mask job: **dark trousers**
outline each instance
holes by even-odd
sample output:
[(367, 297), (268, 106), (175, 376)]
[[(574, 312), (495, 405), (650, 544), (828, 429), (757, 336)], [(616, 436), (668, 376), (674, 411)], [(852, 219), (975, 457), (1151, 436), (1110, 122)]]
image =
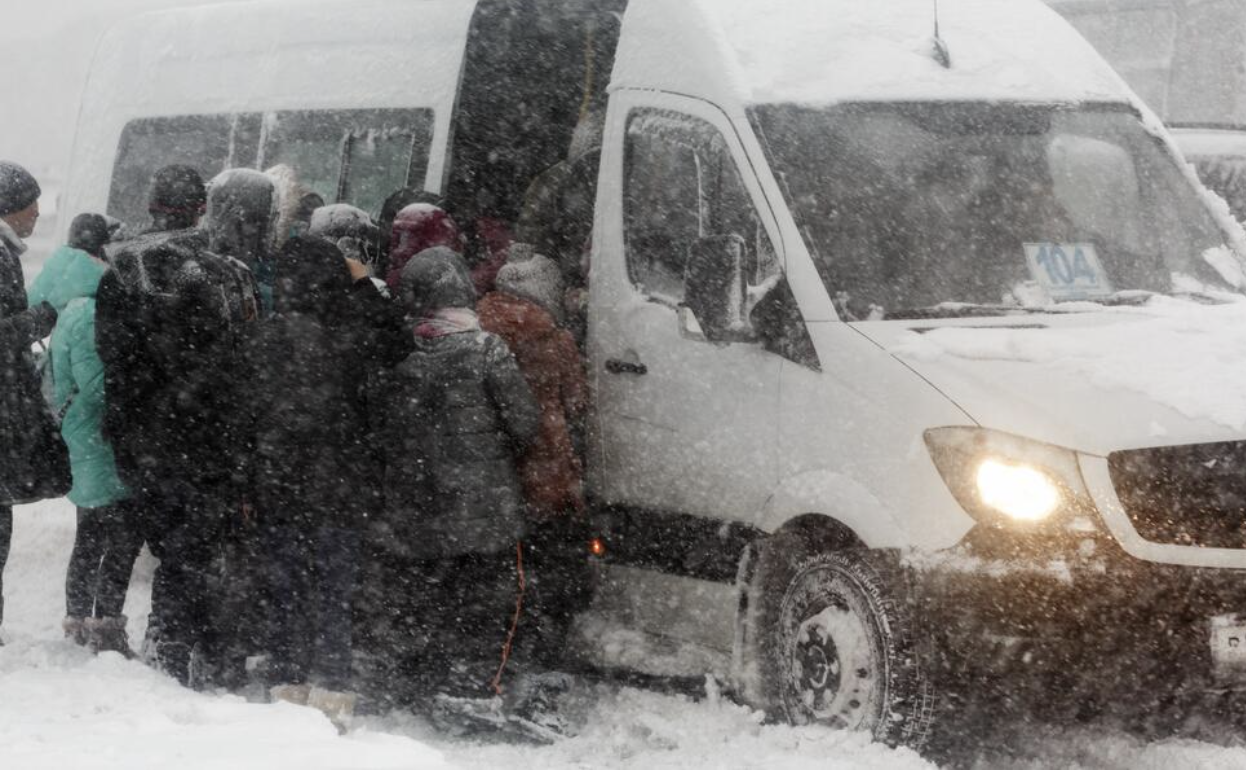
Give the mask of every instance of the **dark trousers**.
[(113, 505), (90, 509), (78, 508), (75, 541), (69, 564), (66, 581), (66, 607), (68, 617), (95, 618), (116, 617), (122, 614), (133, 566), (141, 549), (143, 540), (129, 501), (123, 501)]
[(10, 548), (13, 522), (12, 517), (12, 508), (8, 505), (1, 505), (0, 510), (0, 623), (2, 623), (4, 611), (3, 580), (3, 574)]
[(569, 630), (576, 614), (586, 609), (592, 594), (592, 572), (589, 561), (589, 529), (586, 523), (569, 514), (548, 520), (528, 523), (524, 544), (526, 583), (525, 603), (521, 619), (523, 658), (526, 664), (548, 670), (559, 668), (562, 663)]
[(465, 555), (432, 561), (410, 563), (405, 580), (394, 588), (402, 593), (393, 604), (401, 610), (394, 623), (400, 640), (395, 676), (404, 689), (402, 700), (414, 701), (440, 694), (464, 697), (487, 697), (495, 694), (492, 685), (502, 666), (519, 593), (516, 550), (494, 553)]
[(215, 663), (217, 667), (217, 684), (232, 690), (242, 689), (250, 681), (246, 666), (248, 657), (264, 654), (268, 648), (269, 626), (272, 610), (268, 597), (268, 572), (260, 528), (257, 523), (236, 517), (227, 520), (222, 532), (221, 543), (212, 572), (210, 591), (213, 598), (214, 628), (217, 643)]
[(151, 613), (148, 630), (148, 642), (154, 645), (159, 665), (184, 684), (191, 684), (191, 653), (197, 649), (208, 659), (215, 657), (217, 641), (213, 619), (212, 572), (215, 558), (219, 551), (226, 505), (218, 499), (183, 484), (164, 484), (142, 494), (135, 502), (141, 534), (159, 563), (153, 577)]
[(279, 524), (263, 527), (264, 554), (269, 574), (268, 594), (271, 600), (269, 653), (270, 657), (269, 673), (272, 684), (310, 682), (328, 690), (351, 690), (352, 630), (352, 602), (359, 561), (359, 534), (353, 529), (330, 526)]

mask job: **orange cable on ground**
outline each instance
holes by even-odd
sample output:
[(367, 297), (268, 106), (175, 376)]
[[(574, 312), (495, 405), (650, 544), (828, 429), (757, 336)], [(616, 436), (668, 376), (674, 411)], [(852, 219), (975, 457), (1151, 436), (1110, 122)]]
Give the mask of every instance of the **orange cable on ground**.
[(518, 542), (516, 547), (517, 557), (518, 591), (514, 616), (503, 647), (500, 665), (491, 684), (493, 689), (498, 696), (503, 692), (501, 684), (502, 677), (510, 657), (513, 643), (522, 611), (524, 594), (526, 589), (525, 575), (523, 566), (522, 547), (522, 542)]

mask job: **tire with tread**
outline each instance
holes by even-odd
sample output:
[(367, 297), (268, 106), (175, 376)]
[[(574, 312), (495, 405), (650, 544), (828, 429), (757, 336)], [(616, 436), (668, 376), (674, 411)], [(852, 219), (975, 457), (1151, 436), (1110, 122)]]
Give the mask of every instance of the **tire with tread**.
[(802, 537), (780, 535), (769, 540), (751, 577), (739, 654), (751, 657), (756, 678), (753, 694), (773, 717), (796, 724), (820, 723), (842, 728), (868, 730), (879, 743), (922, 749), (930, 735), (937, 697), (924, 671), (928, 649), (908, 601), (908, 577), (891, 554), (854, 547), (826, 551), (809, 547)]

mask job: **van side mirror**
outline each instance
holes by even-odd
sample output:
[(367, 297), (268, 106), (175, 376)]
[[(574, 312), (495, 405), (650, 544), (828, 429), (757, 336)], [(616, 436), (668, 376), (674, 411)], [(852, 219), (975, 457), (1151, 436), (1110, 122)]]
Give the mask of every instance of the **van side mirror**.
[[(690, 245), (685, 270), (684, 286), (686, 310), (693, 316), (703, 338), (711, 342), (751, 341), (754, 337), (744, 316), (746, 301), (746, 288), (743, 273), (744, 238), (735, 234), (700, 237)], [(681, 320), (684, 329), (690, 325)]]

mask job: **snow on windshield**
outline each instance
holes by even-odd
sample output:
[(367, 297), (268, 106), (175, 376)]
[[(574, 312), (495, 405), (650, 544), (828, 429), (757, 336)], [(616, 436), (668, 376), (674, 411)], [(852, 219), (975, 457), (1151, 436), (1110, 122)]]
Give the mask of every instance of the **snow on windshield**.
[(1004, 103), (986, 107), (962, 103), (862, 104), (820, 109), (766, 106), (752, 111), (823, 279), (849, 318), (898, 315), (912, 309), (957, 302), (993, 305), (1028, 305), (1109, 296), (1122, 291), (1170, 292), (1173, 274), (1188, 274), (1226, 289), (1234, 287), (1200, 257), (1226, 240), (1186, 177), (1129, 111), (1114, 109), (1071, 109)]

